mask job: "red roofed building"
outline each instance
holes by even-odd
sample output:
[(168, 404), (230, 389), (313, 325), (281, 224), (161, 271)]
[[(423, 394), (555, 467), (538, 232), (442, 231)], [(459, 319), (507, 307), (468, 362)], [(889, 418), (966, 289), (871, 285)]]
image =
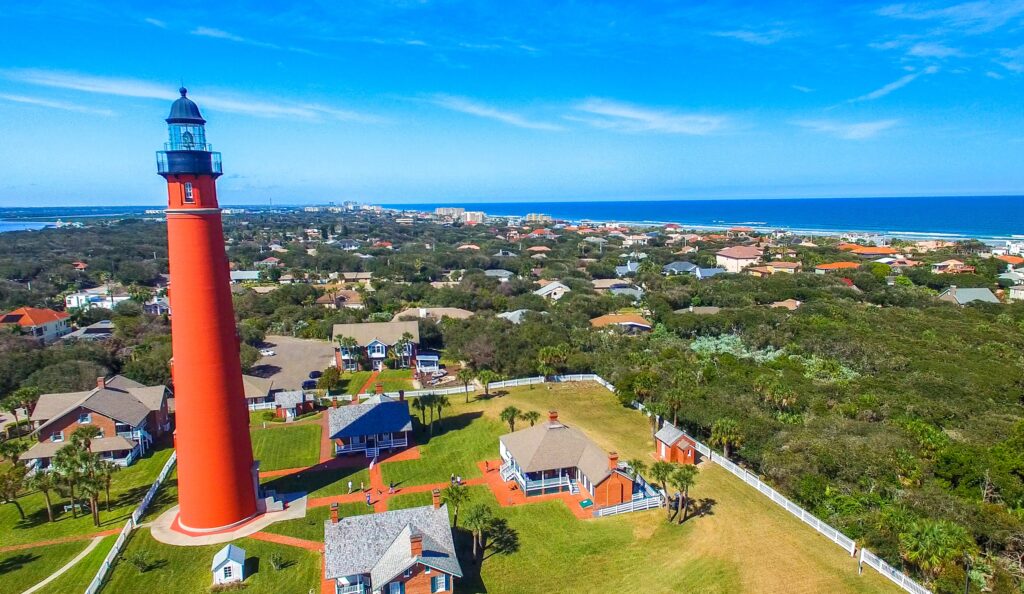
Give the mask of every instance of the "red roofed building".
[(0, 316), (0, 325), (17, 325), (23, 333), (28, 334), (45, 343), (54, 341), (67, 334), (71, 331), (68, 319), (70, 315), (65, 312), (59, 312), (49, 309), (22, 307)]
[(746, 246), (733, 246), (719, 250), (716, 254), (716, 261), (717, 265), (732, 273), (739, 273), (745, 268), (759, 263), (762, 256), (762, 251), (757, 248)]
[(819, 265), (815, 267), (815, 272), (818, 274), (824, 274), (827, 272), (845, 270), (851, 270), (859, 268), (861, 264), (857, 262), (834, 262)]
[(1007, 255), (1002, 255), (998, 256), (995, 256), (995, 259), (1002, 261), (1013, 266), (1018, 266), (1024, 263), (1024, 258), (1019, 256)]
[(899, 252), (895, 249), (890, 247), (884, 246), (873, 247), (869, 246), (855, 248), (849, 251), (857, 255), (866, 257), (873, 256), (888, 256), (897, 255)]

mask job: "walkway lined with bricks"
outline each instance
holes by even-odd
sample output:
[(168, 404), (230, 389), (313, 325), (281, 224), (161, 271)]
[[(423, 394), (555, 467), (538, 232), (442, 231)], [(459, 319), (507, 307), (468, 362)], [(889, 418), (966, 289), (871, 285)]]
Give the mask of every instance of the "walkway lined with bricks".
[(553, 500), (561, 500), (578, 519), (593, 519), (593, 507), (581, 508), (580, 503), (589, 498), (582, 488), (577, 496), (567, 492), (563, 492), (539, 495), (532, 495), (528, 498), (514, 481), (506, 482), (502, 480), (499, 470), (502, 462), (498, 460), (482, 461), (477, 463), (478, 467), (484, 475), (483, 480), (491, 490), (499, 504), (503, 507), (507, 507)]
[(317, 552), (323, 552), (324, 548), (324, 544), (319, 542), (307, 540), (289, 536), (260, 531), (253, 534), (248, 537), (254, 539), (272, 543), (301, 548)]
[(121, 528), (116, 529), (112, 529), (95, 533), (76, 535), (55, 539), (0, 547), (0, 553), (21, 550), (70, 542), (100, 538), (111, 535), (120, 533)]
[(360, 394), (366, 394), (373, 393), (373, 387), (380, 374), (380, 370), (374, 370), (358, 392), (357, 392), (353, 399), (353, 404), (358, 404), (359, 402), (357, 395)]
[(334, 458), (334, 444), (330, 436), (329, 423), (329, 410), (324, 410), (321, 422), (321, 432), (320, 449), (319, 462), (324, 463)]

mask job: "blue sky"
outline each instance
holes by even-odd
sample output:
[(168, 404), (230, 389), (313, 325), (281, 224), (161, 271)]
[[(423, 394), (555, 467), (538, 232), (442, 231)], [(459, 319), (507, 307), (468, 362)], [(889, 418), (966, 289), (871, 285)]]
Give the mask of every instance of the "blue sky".
[(1024, 0), (903, 3), (769, 3), (571, 2), (318, 2), (291, 9), (279, 3), (187, 2), (5, 2), (0, 7), (5, 32), (0, 54), (1, 206), (160, 203), (166, 199), (152, 156), (166, 138), (164, 118), (181, 80), (204, 111), (209, 141), (224, 154), (225, 174), (219, 185), (222, 203), (363, 201), (382, 203), (411, 202), (923, 195), (1024, 193)]

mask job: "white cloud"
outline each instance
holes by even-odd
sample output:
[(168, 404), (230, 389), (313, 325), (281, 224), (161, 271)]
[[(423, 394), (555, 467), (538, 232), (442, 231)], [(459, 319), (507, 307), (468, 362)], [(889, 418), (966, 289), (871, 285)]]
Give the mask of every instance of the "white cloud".
[(303, 48), (290, 46), (283, 46), (273, 43), (261, 41), (237, 35), (220, 29), (203, 26), (199, 26), (192, 30), (189, 34), (205, 37), (229, 41), (268, 49), (283, 50), (310, 55), (320, 56), (317, 52)]
[(156, 27), (166, 29), (167, 25), (165, 22), (158, 19), (152, 18), (144, 18), (143, 21), (148, 24), (152, 25)]
[(737, 39), (752, 44), (765, 46), (773, 44), (792, 36), (792, 33), (782, 29), (773, 29), (765, 31), (736, 30), (712, 32), (711, 34), (715, 36)]
[(989, 32), (1010, 22), (1024, 14), (1024, 0), (974, 0), (939, 8), (929, 8), (920, 4), (895, 4), (883, 7), (876, 12), (880, 15), (900, 19), (924, 21), (935, 21), (970, 34), (979, 34)]
[(554, 131), (563, 130), (564, 128), (555, 124), (530, 120), (517, 113), (502, 110), (467, 98), (447, 95), (437, 95), (432, 98), (432, 103), (446, 109), (479, 117), (498, 121), (521, 128)]
[(77, 105), (72, 103), (22, 95), (0, 94), (0, 100), (4, 100), (12, 102), (68, 111), (93, 115), (110, 116), (114, 115), (113, 111), (105, 109), (98, 109)]
[(897, 119), (887, 119), (874, 121), (851, 123), (842, 122), (834, 120), (800, 120), (792, 123), (796, 125), (815, 132), (829, 135), (848, 140), (863, 140), (873, 138), (883, 132), (892, 128), (901, 122)]
[(1010, 71), (1017, 73), (1024, 73), (1024, 45), (1014, 49), (1002, 49), (1000, 53), (1002, 59), (997, 62)]
[(937, 58), (960, 57), (964, 55), (959, 49), (949, 47), (940, 43), (920, 42), (911, 46), (907, 53), (912, 56), (926, 58)]
[[(0, 70), (0, 76), (23, 83), (39, 86), (72, 90), (99, 94), (171, 101), (175, 96), (173, 88), (149, 82), (132, 79), (112, 78), (55, 71), (28, 69)], [(345, 121), (378, 122), (382, 120), (373, 116), (318, 105), (260, 100), (248, 97), (203, 93), (199, 101), (202, 108), (268, 118), (290, 118), (316, 121), (326, 119), (332, 119)]]
[(669, 110), (655, 109), (604, 99), (589, 99), (576, 105), (574, 109), (589, 115), (584, 117), (574, 116), (566, 116), (571, 120), (583, 122), (594, 127), (628, 133), (640, 133), (647, 132), (690, 135), (707, 135), (720, 130), (727, 123), (727, 118), (723, 116), (681, 113)]
[(815, 89), (806, 86), (793, 84), (795, 85), (790, 85), (793, 89), (798, 91), (802, 93), (811, 93), (815, 91)]
[(918, 78), (923, 75), (936, 73), (939, 69), (933, 65), (923, 70), (908, 74), (882, 87), (864, 95), (849, 100), (849, 102), (857, 102), (868, 101), (878, 99), (906, 86)]

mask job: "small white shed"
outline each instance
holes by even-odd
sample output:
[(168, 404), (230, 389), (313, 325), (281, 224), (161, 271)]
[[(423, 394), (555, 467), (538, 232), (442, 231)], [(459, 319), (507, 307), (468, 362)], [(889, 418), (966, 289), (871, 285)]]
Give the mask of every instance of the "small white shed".
[(241, 581), (245, 579), (244, 568), (246, 554), (245, 550), (232, 544), (229, 544), (217, 552), (213, 559), (211, 568), (214, 584), (224, 584)]

